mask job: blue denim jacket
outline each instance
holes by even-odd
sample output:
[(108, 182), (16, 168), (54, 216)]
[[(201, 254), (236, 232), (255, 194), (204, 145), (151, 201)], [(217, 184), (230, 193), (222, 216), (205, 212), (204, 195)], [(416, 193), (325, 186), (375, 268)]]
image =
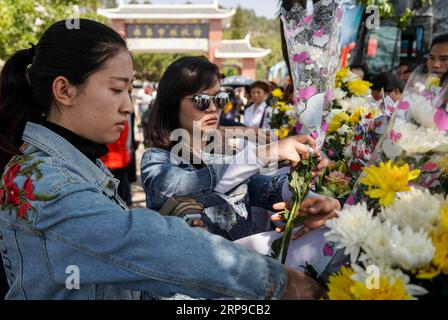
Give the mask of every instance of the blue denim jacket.
[[(232, 240), (238, 239), (252, 234), (250, 206), (261, 207), (268, 210), (272, 210), (272, 205), (277, 202), (282, 201), (282, 191), (283, 185), (287, 180), (287, 175), (272, 177), (261, 175), (255, 175), (229, 192), (225, 195), (219, 194), (213, 191), (215, 187), (224, 174), (229, 164), (221, 159), (225, 156), (204, 154), (206, 166), (199, 169), (191, 164), (181, 162), (174, 157), (170, 158), (170, 152), (159, 148), (147, 148), (142, 157), (141, 169), (142, 184), (145, 190), (147, 207), (158, 211), (170, 196), (181, 196), (194, 198), (204, 206), (207, 215), (206, 223), (210, 217), (213, 221), (219, 219), (219, 215), (227, 215), (222, 220), (228, 219), (228, 226), (219, 228), (215, 225), (206, 224), (210, 232), (222, 235)], [(244, 193), (239, 197), (238, 193)]]
[[(7, 177), (8, 166), (3, 174), (1, 187), (5, 190), (5, 179), (12, 179), (14, 185), (23, 191), (19, 194), (22, 205), (26, 200), (30, 206), (25, 214), (17, 209), (13, 198), (4, 195), (0, 201), (0, 249), (10, 288), (6, 299), (139, 299), (144, 291), (152, 296), (169, 297), (179, 293), (194, 297), (210, 298), (228, 296), (256, 299), (279, 298), (284, 291), (286, 280), (284, 267), (272, 259), (244, 249), (231, 242), (197, 228), (191, 228), (182, 219), (175, 217), (164, 217), (154, 211), (144, 208), (129, 210), (117, 195), (117, 181), (98, 159), (97, 166), (63, 138), (43, 126), (28, 122), (23, 135), (24, 147), (24, 156), (15, 157), (22, 169), (15, 177)], [(66, 284), (74, 273), (72, 265), (79, 269), (79, 289), (67, 289)], [(30, 172), (33, 188), (25, 188)], [(27, 170), (34, 163), (36, 171)], [(35, 196), (35, 201), (29, 194), (30, 190)], [(49, 196), (43, 201), (43, 195)]]

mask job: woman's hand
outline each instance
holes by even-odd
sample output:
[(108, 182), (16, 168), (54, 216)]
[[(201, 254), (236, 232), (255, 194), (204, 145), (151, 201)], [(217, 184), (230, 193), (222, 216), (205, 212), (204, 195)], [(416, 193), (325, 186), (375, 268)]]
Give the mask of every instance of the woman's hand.
[(321, 286), (315, 281), (301, 272), (298, 272), (288, 267), (285, 267), (287, 272), (288, 279), (287, 282), (286, 289), (281, 299), (286, 300), (307, 300), (318, 299), (323, 296), (324, 292)]
[(267, 145), (259, 146), (257, 155), (260, 160), (265, 163), (278, 163), (285, 160), (289, 161), (292, 169), (294, 169), (302, 159), (307, 159), (310, 154), (309, 146), (317, 153), (315, 140), (311, 136), (305, 135), (301, 135), (299, 136), (293, 136), (285, 138)]
[[(341, 211), (341, 206), (338, 200), (333, 198), (322, 196), (323, 197), (309, 198), (304, 200), (299, 209), (297, 216), (309, 216), (302, 224), (302, 228), (292, 235), (292, 239), (295, 240), (310, 231), (324, 226), (326, 221), (337, 216), (337, 211)], [(291, 206), (290, 202), (280, 202), (273, 205), (273, 209), (277, 211), (282, 211), (271, 216), (271, 221), (279, 221), (284, 220), (283, 213), (286, 208), (291, 210)], [(281, 233), (284, 229), (279, 227), (275, 230)]]
[(317, 153), (318, 159), (318, 163), (315, 171), (312, 172), (312, 176), (315, 177), (322, 175), (324, 172), (326, 167), (329, 165), (330, 161), (326, 157), (322, 157), (322, 153), (318, 152)]

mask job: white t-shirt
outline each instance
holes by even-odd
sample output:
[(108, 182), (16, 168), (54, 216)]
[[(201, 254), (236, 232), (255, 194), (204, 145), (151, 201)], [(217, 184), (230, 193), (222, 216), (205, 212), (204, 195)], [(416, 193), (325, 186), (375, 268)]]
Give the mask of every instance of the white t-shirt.
[(244, 113), (244, 125), (248, 127), (259, 128), (270, 128), (269, 121), (270, 123), (270, 114), (272, 108), (267, 106), (265, 101), (257, 107), (253, 104), (246, 109)]

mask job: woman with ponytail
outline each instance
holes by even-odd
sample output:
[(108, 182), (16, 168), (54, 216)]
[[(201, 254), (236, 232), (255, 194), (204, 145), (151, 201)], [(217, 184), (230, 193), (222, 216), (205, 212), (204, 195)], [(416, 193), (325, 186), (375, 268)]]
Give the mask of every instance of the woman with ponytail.
[(132, 109), (132, 105), (128, 90), (133, 78), (132, 58), (123, 39), (109, 27), (93, 21), (81, 19), (79, 29), (67, 29), (63, 20), (50, 27), (35, 46), (19, 51), (7, 60), (0, 78), (0, 234), (0, 250), (9, 287), (6, 299), (139, 299), (146, 296), (169, 297), (179, 293), (195, 297), (210, 298), (228, 296), (255, 299), (300, 298), (317, 298), (320, 292), (318, 285), (311, 279), (280, 264), (272, 259), (244, 249), (233, 243), (197, 228), (192, 228), (180, 218), (161, 215), (147, 208), (129, 209), (117, 195), (117, 181), (98, 158), (107, 152), (106, 144), (114, 142), (119, 136)]

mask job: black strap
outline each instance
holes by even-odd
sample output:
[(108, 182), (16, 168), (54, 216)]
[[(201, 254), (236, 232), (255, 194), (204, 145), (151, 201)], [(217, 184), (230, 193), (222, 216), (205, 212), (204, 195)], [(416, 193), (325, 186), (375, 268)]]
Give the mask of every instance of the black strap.
[(264, 108), (263, 115), (261, 121), (259, 125), (259, 128), (262, 128), (266, 113), (266, 111), (268, 107), (266, 104), (265, 110)]

